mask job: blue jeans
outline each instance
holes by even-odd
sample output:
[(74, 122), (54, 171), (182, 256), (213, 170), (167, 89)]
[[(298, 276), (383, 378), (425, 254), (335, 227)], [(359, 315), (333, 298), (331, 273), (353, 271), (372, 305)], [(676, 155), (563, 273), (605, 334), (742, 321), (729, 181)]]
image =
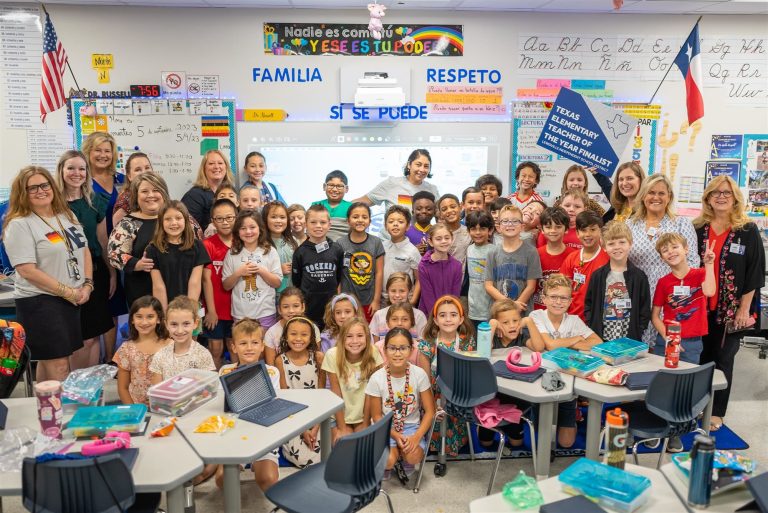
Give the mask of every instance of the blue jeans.
[[(683, 351), (680, 352), (680, 360), (690, 363), (698, 365), (700, 360), (700, 356), (703, 350), (703, 344), (702, 337), (695, 337), (691, 338), (685, 338), (681, 339), (681, 344)], [(665, 356), (666, 341), (661, 335), (657, 335), (656, 343), (653, 349), (654, 354), (661, 356)]]

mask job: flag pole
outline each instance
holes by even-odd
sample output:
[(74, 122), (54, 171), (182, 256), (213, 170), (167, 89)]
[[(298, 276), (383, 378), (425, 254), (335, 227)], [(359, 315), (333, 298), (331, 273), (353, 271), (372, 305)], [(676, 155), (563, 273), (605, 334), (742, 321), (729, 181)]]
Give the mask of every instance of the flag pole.
[[(78, 91), (82, 91), (81, 90), (74, 74), (69, 62), (69, 59), (67, 59), (66, 62), (67, 67), (75, 83), (77, 90)], [(41, 3), (41, 7), (46, 16), (49, 16), (49, 14), (45, 7), (45, 5)]]
[[(667, 77), (672, 67), (673, 63), (668, 66), (668, 67), (666, 72), (663, 77), (661, 81), (658, 85), (650, 100), (646, 103), (649, 105), (652, 103), (661, 86)], [(699, 16), (699, 17), (694, 25), (694, 27), (699, 24), (703, 16)]]

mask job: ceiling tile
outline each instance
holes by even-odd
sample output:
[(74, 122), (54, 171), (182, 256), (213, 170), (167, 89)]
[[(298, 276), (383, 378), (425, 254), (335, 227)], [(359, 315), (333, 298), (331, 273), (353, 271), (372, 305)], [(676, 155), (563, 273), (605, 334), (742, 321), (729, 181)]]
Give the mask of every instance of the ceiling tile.
[[(537, 10), (542, 11), (569, 12), (612, 12), (616, 11), (611, 0), (579, 0), (577, 3), (572, 0), (553, 0)], [(621, 10), (622, 11), (629, 6), (638, 2), (640, 0), (626, 0)]]
[(669, 13), (678, 14), (691, 13), (703, 8), (710, 6), (718, 2), (696, 0), (698, 1), (672, 0), (646, 0), (641, 2), (637, 2), (630, 5), (626, 5), (619, 11), (623, 13), (642, 13), (646, 14), (661, 13)]
[(694, 12), (702, 13), (725, 14), (758, 14), (765, 13), (768, 8), (768, 2), (730, 2), (717, 3), (705, 6)]
[(494, 11), (517, 10), (531, 10), (536, 9), (552, 1), (553, 0), (463, 0), (458, 3), (457, 9), (462, 10), (485, 10)]

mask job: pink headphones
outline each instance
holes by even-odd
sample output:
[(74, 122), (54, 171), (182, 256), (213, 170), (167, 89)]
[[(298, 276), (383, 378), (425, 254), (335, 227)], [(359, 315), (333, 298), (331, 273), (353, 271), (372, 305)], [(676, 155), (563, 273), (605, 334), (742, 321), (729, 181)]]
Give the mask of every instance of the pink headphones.
[(522, 352), (518, 347), (513, 347), (509, 353), (506, 360), (506, 365), (509, 371), (520, 373), (531, 373), (536, 371), (540, 368), (542, 360), (540, 352), (531, 352), (531, 358), (532, 362), (531, 365), (525, 365), (520, 363), (522, 356)]
[(103, 439), (84, 444), (81, 449), (82, 456), (99, 456), (118, 450), (131, 447), (131, 438), (128, 432), (109, 431)]

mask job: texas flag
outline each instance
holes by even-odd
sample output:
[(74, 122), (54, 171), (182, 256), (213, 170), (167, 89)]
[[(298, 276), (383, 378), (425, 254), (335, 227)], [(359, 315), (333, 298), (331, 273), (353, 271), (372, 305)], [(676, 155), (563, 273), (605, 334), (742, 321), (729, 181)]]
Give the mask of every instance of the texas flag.
[(704, 109), (702, 91), (703, 84), (702, 75), (702, 58), (700, 52), (698, 21), (682, 46), (674, 61), (675, 64), (681, 72), (685, 81), (686, 91), (686, 99), (688, 122), (690, 124), (704, 115)]

